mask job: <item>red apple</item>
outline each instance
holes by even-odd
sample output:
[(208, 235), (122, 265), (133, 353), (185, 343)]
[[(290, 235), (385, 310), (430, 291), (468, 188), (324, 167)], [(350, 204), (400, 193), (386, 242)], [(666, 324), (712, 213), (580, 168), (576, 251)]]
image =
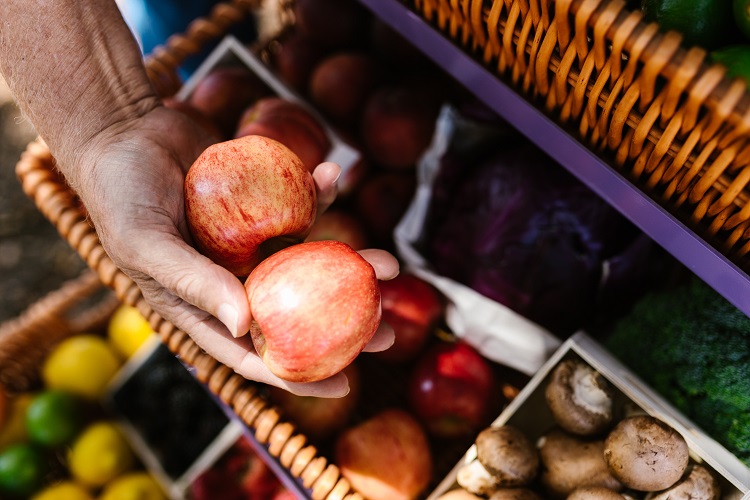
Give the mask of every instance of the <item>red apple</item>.
[(361, 115), (367, 99), (377, 86), (380, 79), (381, 70), (376, 60), (368, 53), (360, 51), (346, 51), (330, 55), (321, 60), (314, 69), (309, 81), (309, 92), (310, 98), (317, 108), (339, 125), (350, 125), (356, 123)]
[(278, 387), (270, 387), (270, 398), (283, 412), (285, 417), (296, 426), (298, 430), (304, 434), (315, 443), (320, 443), (328, 439), (348, 424), (356, 408), (360, 393), (360, 375), (356, 363), (352, 363), (342, 370), (349, 380), (350, 391), (346, 396), (339, 398), (324, 398), (309, 396), (298, 396)]
[(270, 57), (272, 66), (281, 79), (291, 87), (302, 94), (306, 93), (311, 73), (319, 61), (324, 57), (325, 51), (316, 41), (298, 30), (296, 30), (287, 36), (279, 40), (277, 44), (271, 46)]
[(444, 307), (442, 295), (429, 283), (417, 276), (403, 271), (396, 278), (380, 283), (381, 294), (382, 320), (394, 328), (395, 336), (394, 344), (386, 350), (373, 354), (386, 362), (404, 362), (414, 359), (422, 350), (431, 333), (444, 314)]
[(355, 199), (357, 213), (363, 222), (374, 243), (382, 247), (389, 248), (393, 242), (393, 231), (403, 216), (412, 200), (416, 189), (416, 178), (413, 172), (376, 172), (362, 182)]
[(277, 140), (289, 148), (302, 160), (304, 165), (311, 171), (325, 159), (331, 147), (331, 142), (322, 124), (307, 110), (300, 104), (278, 97), (267, 97), (259, 100), (245, 111), (240, 119), (235, 138), (247, 135), (259, 135)]
[(199, 251), (237, 276), (245, 276), (264, 258), (279, 249), (305, 239), (316, 217), (316, 193), (313, 178), (296, 155), (279, 142), (261, 136), (247, 136), (215, 144), (207, 148), (189, 169), (185, 181), (185, 203), (188, 225)]
[(477, 432), (482, 426), (488, 425), (503, 397), (496, 384), (494, 372), (489, 362), (470, 345), (462, 341), (456, 342), (442, 342), (433, 346), (420, 357), (410, 376), (408, 390), (410, 407), (432, 435), (442, 438), (453, 438), (470, 435)]
[(342, 476), (348, 480), (354, 489), (371, 500), (412, 500), (418, 497), (426, 488), (430, 482), (432, 473), (432, 458), (426, 434), (417, 420), (403, 409), (391, 408), (383, 410), (370, 418), (340, 434), (335, 444), (335, 461), (341, 471)]
[(362, 132), (364, 144), (376, 163), (384, 167), (394, 169), (414, 169), (417, 161), (430, 144), (440, 109), (440, 102), (418, 87), (406, 85), (382, 86), (369, 96), (362, 115)]
[(253, 270), (245, 282), (253, 323), (250, 333), (256, 350), (272, 373), (283, 379), (294, 382), (310, 382), (325, 379), (340, 372), (353, 361), (371, 339), (379, 325), (381, 316), (379, 284), (373, 268), (362, 256), (345, 243), (330, 240), (297, 244), (284, 249), (268, 257)]
[(246, 108), (258, 99), (271, 93), (269, 89), (261, 79), (244, 66), (228, 66), (214, 68), (202, 79), (198, 82), (188, 99), (189, 103), (213, 121), (223, 134), (223, 138), (231, 138), (241, 114)]
[(367, 236), (361, 222), (353, 215), (340, 209), (332, 208), (319, 215), (312, 227), (306, 241), (315, 241), (334, 240), (344, 242), (356, 250), (360, 250), (368, 247)]

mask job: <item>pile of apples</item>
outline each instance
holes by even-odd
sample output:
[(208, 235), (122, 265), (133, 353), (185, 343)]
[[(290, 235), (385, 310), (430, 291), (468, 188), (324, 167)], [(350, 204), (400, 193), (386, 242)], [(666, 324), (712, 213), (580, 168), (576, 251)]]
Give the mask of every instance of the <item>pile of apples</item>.
[[(416, 275), (404, 270), (393, 280), (380, 281), (358, 251), (372, 247), (394, 250), (393, 231), (415, 194), (417, 161), (430, 144), (441, 105), (465, 97), (453, 82), (404, 39), (357, 3), (346, 0), (297, 0), (293, 3), (295, 26), (270, 45), (262, 57), (276, 75), (306, 100), (310, 107), (277, 97), (247, 68), (218, 67), (208, 74), (184, 103), (167, 102), (193, 116), (218, 138), (189, 169), (185, 183), (186, 216), (197, 249), (244, 281), (255, 323), (250, 332), (254, 346), (271, 371), (285, 380), (308, 383), (343, 371), (349, 379), (350, 394), (338, 399), (302, 397), (268, 386), (268, 396), (291, 421), (336, 464), (354, 488), (372, 499), (418, 498), (456, 463), (481, 428), (489, 424), (516, 389), (504, 378), (518, 376), (484, 358), (471, 346), (453, 337), (445, 326), (445, 299), (437, 289)], [(329, 127), (362, 153), (360, 161), (346, 170), (338, 182), (338, 197), (325, 212), (319, 213), (312, 171), (325, 159), (331, 148)], [(395, 345), (380, 353), (362, 352), (382, 320), (395, 330)]]

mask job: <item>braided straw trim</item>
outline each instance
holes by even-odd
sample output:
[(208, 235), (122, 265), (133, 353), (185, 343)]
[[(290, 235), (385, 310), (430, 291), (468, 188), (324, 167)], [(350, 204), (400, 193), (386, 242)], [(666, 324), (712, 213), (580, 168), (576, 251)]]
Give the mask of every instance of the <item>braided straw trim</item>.
[(67, 282), (59, 289), (47, 295), (24, 311), (21, 315), (0, 325), (0, 383), (11, 393), (25, 392), (37, 387), (40, 382), (39, 367), (52, 348), (60, 341), (73, 334), (98, 330), (103, 327), (119, 303), (110, 293), (93, 304), (88, 303), (93, 295), (104, 288), (94, 271), (87, 270), (78, 277)]
[(723, 66), (709, 64), (705, 49), (681, 47), (681, 34), (660, 32), (657, 25), (645, 23), (639, 11), (628, 11), (624, 0), (495, 0), (412, 0), (410, 7), (476, 59), (574, 133), (604, 159), (625, 174), (633, 183), (690, 226), (739, 265), (748, 264), (750, 247), (750, 195), (747, 188), (750, 177), (750, 96), (743, 81), (727, 79)]
[[(329, 463), (293, 424), (283, 421), (280, 411), (269, 403), (259, 390), (260, 384), (245, 379), (206, 353), (185, 333), (163, 318), (146, 303), (138, 286), (114, 264), (104, 250), (94, 228), (88, 223), (85, 209), (55, 168), (54, 160), (47, 146), (40, 138), (29, 144), (15, 169), (24, 191), (57, 229), (60, 234), (80, 255), (102, 283), (113, 290), (118, 301), (137, 308), (148, 321), (163, 343), (184, 362), (195, 368), (196, 378), (203, 383), (251, 429), (260, 443), (267, 445), (271, 455), (276, 458), (309, 490), (314, 500), (365, 500), (362, 495), (354, 491), (335, 465)], [(204, 44), (225, 34), (231, 25), (241, 20), (260, 3), (254, 0), (233, 0), (216, 6), (208, 18), (195, 20), (188, 28), (185, 35), (175, 35), (146, 59), (147, 71), (158, 93), (163, 96), (173, 95), (181, 84), (176, 69), (184, 59), (198, 52)], [(47, 324), (40, 321), (38, 315), (30, 315), (18, 321), (35, 322), (42, 331)], [(26, 363), (23, 368), (24, 374), (38, 370), (38, 363)], [(70, 288), (62, 288), (59, 295), (66, 297), (71, 293)], [(10, 378), (21, 380), (21, 375), (9, 370)], [(20, 347), (27, 348), (29, 336), (24, 336)], [(67, 298), (56, 310), (65, 310), (68, 302)], [(4, 338), (0, 337), (5, 354)], [(55, 313), (47, 320), (53, 322)]]

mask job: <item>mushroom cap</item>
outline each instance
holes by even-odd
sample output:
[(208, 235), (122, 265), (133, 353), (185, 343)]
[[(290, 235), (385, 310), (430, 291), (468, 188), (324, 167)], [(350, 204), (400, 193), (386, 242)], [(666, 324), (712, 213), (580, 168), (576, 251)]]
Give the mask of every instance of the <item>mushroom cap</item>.
[(608, 488), (595, 486), (590, 486), (586, 487), (581, 487), (576, 489), (567, 496), (566, 500), (625, 500), (624, 496), (617, 492)]
[(459, 468), (457, 472), (456, 481), (462, 488), (471, 493), (477, 495), (489, 495), (500, 486), (497, 480), (478, 460), (474, 460)]
[(482, 500), (482, 497), (473, 494), (463, 489), (457, 489), (451, 490), (441, 495), (437, 500)]
[(565, 497), (578, 487), (587, 486), (601, 486), (618, 491), (623, 488), (621, 484), (610, 472), (603, 458), (604, 439), (589, 439), (571, 434), (556, 428), (546, 433), (539, 441), (539, 450), (542, 464), (540, 477), (541, 482), (549, 496), (556, 498)]
[(536, 477), (539, 466), (539, 457), (537, 449), (529, 438), (519, 428), (509, 425), (487, 427), (480, 432), (475, 441), (477, 452), (477, 460), (498, 480), (498, 486), (523, 486), (529, 484)]
[(545, 389), (545, 396), (548, 407), (556, 423), (565, 430), (576, 435), (589, 436), (603, 433), (611, 427), (613, 419), (613, 401), (614, 389), (606, 378), (587, 364), (576, 360), (568, 359), (560, 362), (552, 372), (550, 380)]
[(650, 415), (635, 415), (621, 420), (608, 435), (605, 441), (604, 457), (611, 474), (629, 488), (641, 491), (659, 491), (670, 487), (680, 479), (688, 466), (689, 456), (689, 448), (684, 438), (669, 425)]
[(682, 479), (666, 490), (650, 494), (646, 498), (649, 500), (717, 500), (721, 498), (721, 490), (719, 482), (715, 476), (706, 467), (696, 464), (689, 468), (688, 473), (684, 475)]

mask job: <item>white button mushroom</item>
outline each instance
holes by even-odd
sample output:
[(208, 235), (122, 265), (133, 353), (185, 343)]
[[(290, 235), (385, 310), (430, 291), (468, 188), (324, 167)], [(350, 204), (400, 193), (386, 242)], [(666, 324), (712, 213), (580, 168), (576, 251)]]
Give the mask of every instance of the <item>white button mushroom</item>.
[(659, 491), (670, 487), (680, 479), (688, 466), (689, 456), (689, 448), (684, 438), (670, 426), (654, 417), (647, 415), (638, 415), (625, 418), (618, 423), (608, 435), (605, 441), (604, 457), (611, 473), (627, 487), (641, 491)]

